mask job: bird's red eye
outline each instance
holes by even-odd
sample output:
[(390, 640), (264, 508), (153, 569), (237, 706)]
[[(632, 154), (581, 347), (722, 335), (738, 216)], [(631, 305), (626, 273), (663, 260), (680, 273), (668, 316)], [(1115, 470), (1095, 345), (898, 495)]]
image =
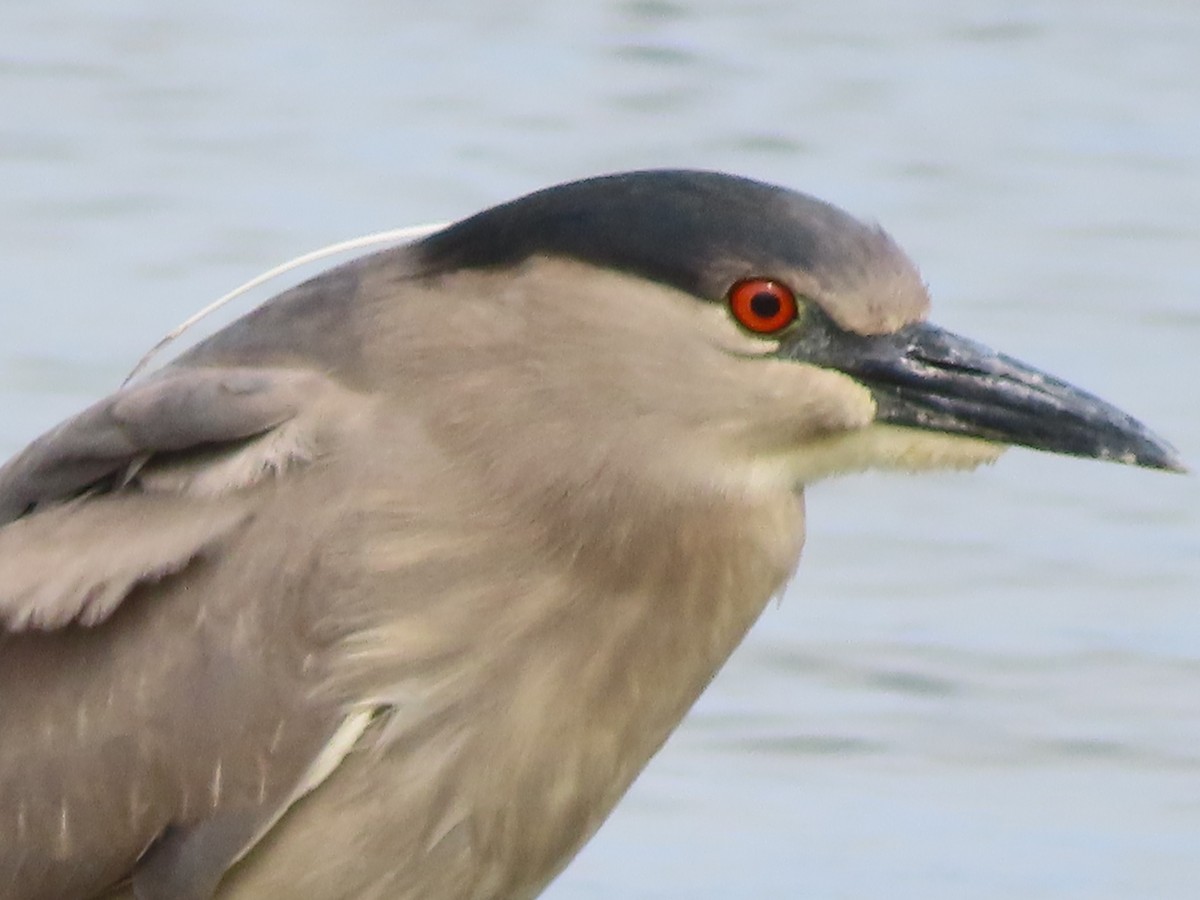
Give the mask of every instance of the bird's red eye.
[(727, 296), (729, 307), (735, 319), (746, 329), (759, 334), (771, 334), (782, 330), (797, 318), (798, 311), (796, 299), (791, 290), (782, 283), (764, 278), (748, 278), (735, 283), (730, 289)]

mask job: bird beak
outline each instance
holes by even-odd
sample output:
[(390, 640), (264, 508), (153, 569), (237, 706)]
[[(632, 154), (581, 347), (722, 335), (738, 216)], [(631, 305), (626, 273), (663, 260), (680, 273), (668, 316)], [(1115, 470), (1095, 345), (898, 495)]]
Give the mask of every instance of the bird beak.
[(1175, 449), (1136, 420), (1110, 404), (1067, 383), (991, 349), (922, 321), (886, 335), (863, 336), (842, 330), (821, 314), (808, 318), (795, 339), (783, 341), (780, 355), (844, 372), (870, 389), (877, 404), (876, 422), (973, 437), (1040, 450), (1178, 472), (1187, 471)]

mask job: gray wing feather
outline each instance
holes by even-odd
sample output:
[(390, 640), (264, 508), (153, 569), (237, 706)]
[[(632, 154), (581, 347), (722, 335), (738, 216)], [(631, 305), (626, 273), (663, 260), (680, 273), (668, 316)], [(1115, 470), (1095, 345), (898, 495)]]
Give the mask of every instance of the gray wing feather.
[(134, 494), (70, 502), (19, 520), (0, 529), (0, 631), (49, 630), (74, 622), (91, 627), (107, 619), (121, 602), (137, 585), (158, 581), (181, 570), (235, 530), (249, 515), (244, 504), (236, 502), (196, 502), (181, 516), (176, 497)]
[[(306, 644), (282, 642), (265, 653), (257, 638), (282, 611), (301, 617), (302, 612), (281, 600), (298, 571), (244, 554), (242, 542), (281, 494), (252, 488), (268, 477), (335, 452), (363, 408), (363, 398), (318, 372), (287, 368), (177, 366), (108, 397), (39, 438), (0, 470), (0, 731), (13, 737), (0, 743), (0, 895), (51, 897), (105, 889), (131, 874), (137, 895), (153, 899), (207, 897), (224, 871), (314, 782), (325, 775), (323, 749), (343, 717), (335, 702), (300, 689)], [(240, 605), (244, 577), (256, 586), (257, 602)], [(224, 747), (211, 736), (222, 729), (237, 730), (238, 741)], [(128, 749), (114, 763), (103, 750), (115, 741)], [(171, 687), (175, 679), (197, 690), (196, 698)], [(238, 671), (256, 671), (259, 676), (231, 685)], [(121, 603), (141, 588), (145, 603)], [(200, 561), (233, 561), (230, 566), (200, 565)], [(287, 542), (268, 551), (286, 556)], [(196, 810), (207, 798), (212, 812)]]
[(117, 392), (42, 436), (0, 470), (0, 631), (49, 630), (74, 622), (90, 626), (106, 620), (134, 588), (177, 573), (232, 533), (250, 514), (236, 493), (293, 461), (313, 456), (311, 435), (302, 422), (304, 411), (333, 388), (320, 374), (288, 369), (172, 368), (147, 383)]
[(124, 389), (99, 402), (45, 434), (0, 470), (0, 526), (46, 504), (67, 500), (153, 456), (239, 441), (264, 433), (295, 417), (323, 378), (317, 374), (285, 369), (188, 368), (170, 369), (149, 382)]
[(189, 828), (169, 827), (143, 855), (133, 873), (132, 886), (135, 900), (209, 900), (215, 893), (229, 866), (253, 840), (261, 826), (260, 817), (251, 813), (218, 814)]

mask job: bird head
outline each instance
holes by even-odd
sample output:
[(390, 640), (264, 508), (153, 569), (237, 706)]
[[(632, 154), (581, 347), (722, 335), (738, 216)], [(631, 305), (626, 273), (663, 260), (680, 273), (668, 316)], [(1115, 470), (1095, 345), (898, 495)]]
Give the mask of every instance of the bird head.
[(425, 278), (488, 276), (503, 269), (521, 304), (527, 361), (545, 382), (545, 408), (572, 404), (552, 396), (557, 376), (579, 409), (593, 403), (596, 418), (635, 436), (644, 425), (648, 443), (676, 469), (692, 460), (711, 473), (715, 456), (740, 475), (801, 485), (840, 472), (872, 468), (964, 468), (991, 461), (1008, 445), (1176, 471), (1183, 468), (1173, 448), (1119, 409), (1057, 378), (928, 322), (929, 295), (915, 266), (888, 233), (814, 197), (776, 186), (713, 172), (660, 170), (606, 176), (552, 187), (477, 214), (427, 238), (418, 247), (419, 267)]

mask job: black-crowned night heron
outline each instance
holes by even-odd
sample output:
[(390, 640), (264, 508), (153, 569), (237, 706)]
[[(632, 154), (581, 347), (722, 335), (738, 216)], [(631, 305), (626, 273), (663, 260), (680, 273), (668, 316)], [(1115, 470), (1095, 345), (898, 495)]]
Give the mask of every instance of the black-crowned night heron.
[(1130, 417), (1067, 384), (926, 323), (927, 293), (914, 267), (888, 235), (804, 194), (715, 173), (663, 171), (615, 175), (552, 188), (471, 217), (416, 244), (352, 261), (272, 300), (141, 382), (115, 393), (37, 440), (0, 471), (0, 894), (7, 898), (380, 898), (526, 898), (536, 895), (592, 834), (793, 571), (803, 539), (802, 486), (830, 475), (877, 466), (909, 470), (980, 465), (1010, 444), (1165, 469), (1182, 468), (1172, 450)]

